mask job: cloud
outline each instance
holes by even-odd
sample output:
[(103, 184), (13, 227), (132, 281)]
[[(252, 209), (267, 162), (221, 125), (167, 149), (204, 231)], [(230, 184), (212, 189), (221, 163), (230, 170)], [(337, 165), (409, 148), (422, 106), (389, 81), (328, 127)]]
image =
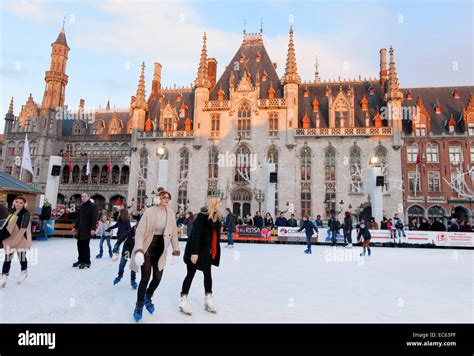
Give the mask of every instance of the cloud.
[(2, 2), (1, 9), (18, 17), (29, 20), (37, 22), (42, 22), (47, 20), (57, 15), (57, 11), (51, 4), (44, 2), (23, 2)]

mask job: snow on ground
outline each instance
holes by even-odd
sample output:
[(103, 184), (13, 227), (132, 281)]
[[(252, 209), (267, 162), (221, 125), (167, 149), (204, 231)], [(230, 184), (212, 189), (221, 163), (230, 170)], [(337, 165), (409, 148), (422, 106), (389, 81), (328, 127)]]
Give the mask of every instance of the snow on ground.
[[(360, 247), (350, 250), (340, 247), (314, 246), (312, 255), (303, 254), (304, 245), (240, 244), (232, 250), (222, 247), (221, 267), (213, 268), (214, 294), (219, 313), (211, 314), (203, 310), (204, 293), (202, 272), (197, 273), (190, 292), (190, 302), (194, 311), (193, 317), (178, 312), (178, 299), (186, 269), (181, 257), (176, 264), (172, 265), (170, 256), (160, 285), (153, 299), (156, 307), (155, 315), (150, 315), (144, 309), (143, 323), (406, 323), (472, 323), (474, 319), (473, 303), (474, 297), (473, 265), (474, 250), (372, 248), (372, 257), (359, 258)], [(77, 259), (76, 241), (72, 239), (51, 239), (47, 241), (35, 241), (33, 245), (28, 277), (22, 286), (16, 283), (21, 268), (15, 257), (6, 287), (0, 290), (0, 323), (133, 323), (132, 314), (137, 292), (130, 288), (128, 264), (121, 284), (113, 286), (112, 282), (118, 271), (118, 262), (105, 257), (100, 260), (94, 258), (98, 251), (98, 240), (91, 240), (92, 268), (80, 270), (71, 266)]]

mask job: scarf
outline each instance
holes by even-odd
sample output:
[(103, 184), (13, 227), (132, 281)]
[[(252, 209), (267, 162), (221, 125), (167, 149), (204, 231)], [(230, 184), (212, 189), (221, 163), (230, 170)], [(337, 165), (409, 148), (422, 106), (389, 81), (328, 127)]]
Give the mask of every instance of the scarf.
[(213, 225), (212, 232), (212, 239), (211, 252), (211, 256), (212, 260), (214, 260), (216, 256), (217, 252), (217, 231), (214, 227), (214, 223)]

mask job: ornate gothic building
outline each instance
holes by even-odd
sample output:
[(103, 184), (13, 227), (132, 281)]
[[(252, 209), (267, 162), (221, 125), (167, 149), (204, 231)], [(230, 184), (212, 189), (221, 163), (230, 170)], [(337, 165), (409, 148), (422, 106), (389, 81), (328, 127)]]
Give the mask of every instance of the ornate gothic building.
[[(330, 211), (350, 210), (357, 215), (370, 215), (371, 162), (380, 166), (383, 177), (383, 205), (386, 216), (426, 215), (435, 204), (448, 216), (454, 208), (461, 206), (469, 217), (472, 210), (472, 195), (451, 203), (451, 184), (433, 192), (433, 171), (442, 185), (443, 176), (452, 182), (449, 163), (443, 162), (428, 161), (426, 150), (432, 140), (442, 139), (435, 143), (451, 154), (447, 138), (452, 138), (461, 149), (463, 169), (469, 169), (474, 163), (474, 142), (473, 87), (403, 89), (399, 87), (394, 51), (390, 47), (388, 65), (386, 49), (380, 49), (380, 69), (378, 78), (321, 81), (317, 68), (314, 80), (302, 82), (297, 67), (297, 57), (291, 28), (284, 72), (281, 78), (265, 47), (262, 33), (244, 34), (240, 47), (217, 79), (217, 59), (208, 58), (205, 33), (196, 78), (192, 87), (161, 87), (161, 63), (155, 63), (150, 95), (146, 97), (146, 84), (143, 63), (136, 93), (127, 109), (94, 110), (93, 120), (54, 120), (59, 108), (63, 108), (68, 77), (65, 73), (69, 49), (63, 29), (52, 47), (51, 69), (45, 75), (46, 87), (41, 106), (30, 96), (18, 115), (14, 116), (13, 99), (6, 119), (2, 165), (7, 172), (18, 177), (19, 171), (14, 162), (15, 156), (21, 155), (24, 136), (28, 132), (35, 174), (22, 177), (44, 189), (49, 155), (63, 155), (63, 160), (58, 200), (66, 203), (79, 201), (81, 191), (88, 191), (98, 204), (107, 208), (119, 200), (140, 209), (152, 203), (155, 187), (162, 185), (173, 194), (174, 209), (197, 211), (210, 195), (221, 196), (224, 207), (229, 207), (236, 213), (294, 211), (297, 216), (304, 214), (328, 216)], [(410, 190), (414, 185), (411, 163), (418, 152), (423, 152), (422, 163), (428, 165), (416, 172), (416, 178), (422, 182), (416, 198)], [(464, 193), (474, 189), (471, 177), (466, 175)], [(87, 160), (90, 164), (91, 174), (87, 175)], [(417, 206), (416, 215), (412, 208), (414, 202)], [(85, 107), (82, 99), (78, 111)]]

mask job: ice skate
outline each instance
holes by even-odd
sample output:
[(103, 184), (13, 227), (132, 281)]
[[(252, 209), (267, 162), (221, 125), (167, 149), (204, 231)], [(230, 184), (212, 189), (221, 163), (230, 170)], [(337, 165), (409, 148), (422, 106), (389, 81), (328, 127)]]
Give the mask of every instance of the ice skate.
[(21, 273), (18, 279), (17, 283), (19, 284), (23, 283), (23, 282), (26, 278), (28, 276), (28, 272), (25, 270), (26, 271), (21, 271)]
[(6, 287), (5, 286), (7, 281), (8, 275), (2, 275), (0, 278), (0, 288)]
[(312, 254), (312, 253), (311, 249), (307, 249), (303, 252), (306, 254)]
[(214, 303), (212, 294), (210, 293), (209, 293), (205, 295), (205, 310), (212, 313), (217, 313), (217, 310)]
[(180, 299), (179, 307), (181, 312), (187, 315), (192, 315), (192, 310), (187, 300), (187, 295), (182, 295)]
[(118, 284), (121, 280), (121, 278), (120, 277), (116, 277), (113, 282), (113, 286), (114, 285)]
[(352, 243), (347, 244), (345, 247), (348, 248), (352, 248), (353, 247)]
[(155, 308), (152, 302), (151, 297), (147, 294), (146, 293), (144, 299), (145, 307), (150, 314), (154, 314), (153, 313), (155, 310)]
[(100, 253), (96, 255), (96, 259), (98, 259), (102, 258), (103, 254), (101, 251)]
[(143, 312), (143, 308), (144, 304), (142, 301), (141, 303), (137, 302), (134, 311), (133, 316), (136, 322), (137, 322), (142, 319)]

